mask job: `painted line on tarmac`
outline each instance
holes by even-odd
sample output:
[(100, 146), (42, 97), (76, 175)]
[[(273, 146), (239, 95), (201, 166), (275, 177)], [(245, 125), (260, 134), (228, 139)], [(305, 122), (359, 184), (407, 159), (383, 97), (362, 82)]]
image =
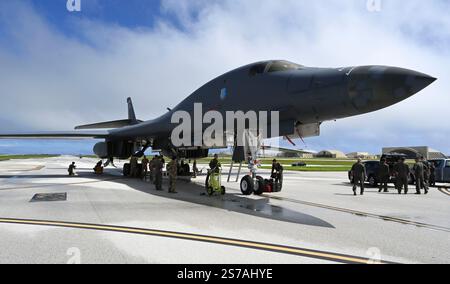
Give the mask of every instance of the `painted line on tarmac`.
[(449, 188), (439, 187), (438, 190), (442, 193), (446, 194), (446, 195), (450, 196), (450, 193)]
[(0, 218), (0, 223), (7, 224), (31, 225), (38, 226), (57, 227), (77, 229), (103, 231), (143, 235), (160, 237), (193, 241), (223, 245), (273, 252), (277, 253), (295, 255), (297, 256), (324, 260), (348, 264), (369, 264), (373, 263), (382, 264), (394, 264), (393, 262), (373, 260), (368, 258), (315, 250), (303, 248), (285, 246), (281, 245), (233, 239), (219, 237), (178, 232), (165, 231), (149, 229), (106, 225), (55, 221), (20, 219)]
[[(261, 196), (271, 199), (290, 202), (309, 206), (347, 213), (354, 215), (379, 219), (386, 221), (394, 222), (403, 224), (408, 225), (412, 225), (418, 227), (430, 229), (439, 231), (450, 232), (450, 228), (441, 226), (423, 223), (408, 220), (392, 217), (380, 215), (364, 212), (343, 208), (326, 205), (299, 200), (288, 198), (272, 196), (265, 194)], [(450, 193), (447, 194), (450, 195)]]

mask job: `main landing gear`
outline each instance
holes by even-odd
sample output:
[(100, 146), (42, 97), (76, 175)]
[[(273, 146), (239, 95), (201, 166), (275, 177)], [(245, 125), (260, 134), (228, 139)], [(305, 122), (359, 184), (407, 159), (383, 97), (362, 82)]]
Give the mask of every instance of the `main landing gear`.
[(261, 195), (264, 193), (269, 193), (280, 192), (282, 189), (282, 177), (274, 179), (273, 177), (269, 179), (265, 179), (260, 176), (256, 176), (253, 179), (251, 175), (246, 175), (241, 179), (240, 188), (243, 195), (249, 195), (253, 194), (257, 195)]

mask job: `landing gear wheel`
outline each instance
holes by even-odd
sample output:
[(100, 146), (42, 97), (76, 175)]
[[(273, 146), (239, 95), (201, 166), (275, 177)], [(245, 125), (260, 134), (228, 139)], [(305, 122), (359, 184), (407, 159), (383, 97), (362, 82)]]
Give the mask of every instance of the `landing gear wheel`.
[(129, 163), (125, 163), (127, 164), (124, 164), (123, 169), (123, 176), (128, 177), (130, 176), (131, 172), (131, 165)]
[(245, 176), (241, 179), (240, 188), (243, 195), (251, 195), (254, 191), (254, 183), (252, 177), (248, 176)]
[(256, 195), (262, 195), (264, 192), (264, 185), (265, 183), (263, 178), (257, 175), (255, 184), (254, 193)]
[(220, 191), (221, 195), (225, 195), (226, 194), (226, 190), (224, 186), (221, 186), (221, 193)]

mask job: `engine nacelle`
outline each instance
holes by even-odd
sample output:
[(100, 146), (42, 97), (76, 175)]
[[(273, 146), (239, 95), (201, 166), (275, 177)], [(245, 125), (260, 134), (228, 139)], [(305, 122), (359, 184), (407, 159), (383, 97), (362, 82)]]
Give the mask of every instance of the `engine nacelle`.
[(99, 158), (104, 159), (109, 158), (108, 151), (108, 146), (106, 142), (100, 142), (94, 145), (93, 151)]
[(103, 159), (110, 158), (116, 158), (125, 160), (131, 157), (139, 148), (137, 144), (133, 142), (127, 141), (108, 141), (106, 142), (100, 142), (95, 145), (93, 149), (94, 153), (99, 157)]

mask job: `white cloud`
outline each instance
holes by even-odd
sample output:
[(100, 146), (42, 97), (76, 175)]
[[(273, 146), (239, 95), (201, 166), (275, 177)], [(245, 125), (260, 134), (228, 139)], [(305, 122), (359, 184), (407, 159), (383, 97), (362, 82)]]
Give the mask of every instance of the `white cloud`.
[[(13, 35), (6, 45), (0, 38), (0, 91), (2, 98), (0, 121), (14, 117), (21, 129), (71, 129), (75, 124), (120, 118), (126, 115), (125, 97), (133, 96), (139, 117), (145, 119), (153, 118), (163, 113), (166, 107), (172, 107), (210, 79), (238, 66), (263, 59), (286, 59), (310, 66), (331, 67), (374, 64), (395, 65), (428, 73), (441, 79), (419, 94), (391, 108), (367, 115), (325, 124), (320, 138), (306, 141), (311, 148), (336, 148), (346, 150), (377, 150), (383, 145), (426, 144), (450, 153), (450, 144), (445, 141), (450, 135), (450, 125), (444, 120), (450, 102), (449, 64), (450, 26), (450, 5), (448, 1), (405, 1), (383, 0), (381, 13), (367, 12), (365, 0), (344, 1), (334, 0), (309, 1), (293, 0), (249, 0), (243, 1), (167, 0), (162, 2), (162, 10), (171, 20), (159, 19), (154, 28), (133, 29), (92, 21), (74, 21), (73, 26), (79, 33), (77, 37), (68, 37), (24, 4), (0, 4), (0, 29), (2, 24)], [(1, 124), (0, 130), (9, 129), (8, 125)]]

